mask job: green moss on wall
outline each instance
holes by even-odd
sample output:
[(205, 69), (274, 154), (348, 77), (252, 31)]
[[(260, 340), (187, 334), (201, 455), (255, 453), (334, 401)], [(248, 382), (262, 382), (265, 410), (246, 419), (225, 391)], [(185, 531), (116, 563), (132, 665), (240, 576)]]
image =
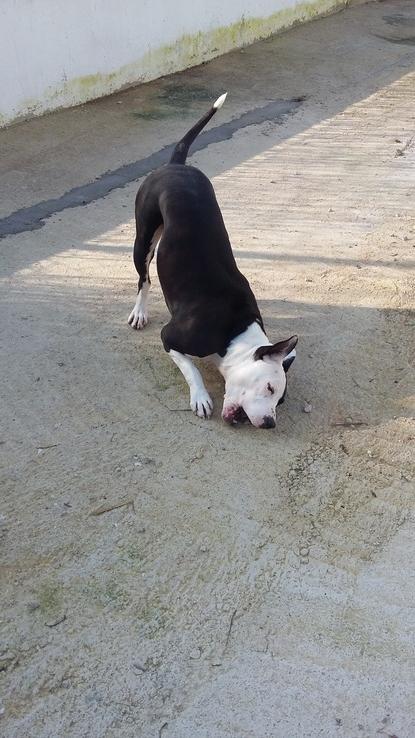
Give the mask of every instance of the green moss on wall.
[(298, 24), (343, 8), (349, 4), (351, 0), (310, 0), (279, 11), (266, 18), (242, 18), (234, 24), (218, 28), (208, 32), (181, 36), (174, 44), (166, 45), (150, 51), (133, 62), (109, 74), (94, 74), (70, 80), (66, 80), (52, 88), (48, 88), (40, 100), (26, 99), (12, 117), (0, 114), (0, 127), (17, 120), (31, 117), (61, 107), (67, 107), (83, 103), (115, 92), (125, 87), (140, 83), (196, 65), (236, 48), (242, 47)]

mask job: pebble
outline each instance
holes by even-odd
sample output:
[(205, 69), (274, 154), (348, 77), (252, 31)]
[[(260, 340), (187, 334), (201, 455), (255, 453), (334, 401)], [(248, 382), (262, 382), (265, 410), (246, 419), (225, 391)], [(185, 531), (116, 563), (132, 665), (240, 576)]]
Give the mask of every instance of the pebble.
[(147, 665), (137, 661), (132, 664), (133, 668), (144, 673), (148, 670), (148, 666)]
[(199, 647), (192, 650), (189, 655), (189, 658), (193, 660), (199, 660), (201, 657), (201, 648)]
[(312, 406), (310, 403), (306, 402), (305, 402), (303, 406), (303, 412), (308, 414), (312, 412)]

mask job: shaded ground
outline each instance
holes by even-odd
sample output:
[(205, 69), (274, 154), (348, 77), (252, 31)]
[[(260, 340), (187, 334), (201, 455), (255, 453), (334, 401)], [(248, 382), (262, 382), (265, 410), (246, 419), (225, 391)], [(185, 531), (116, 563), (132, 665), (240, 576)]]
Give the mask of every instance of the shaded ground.
[(213, 122), (216, 127), (276, 100), (306, 99), (281, 120), (271, 119), (236, 130), (230, 139), (207, 146), (191, 159), (213, 179), (239, 264), (255, 288), (271, 338), (300, 334), (298, 358), (290, 372), (289, 394), (274, 433), (224, 427), (220, 420), (222, 383), (210, 368), (205, 370), (216, 408), (212, 421), (201, 422), (188, 411), (187, 391), (177, 370), (164, 355), (158, 334), (168, 314), (155, 277), (148, 328), (139, 335), (127, 327), (136, 281), (131, 259), (135, 181), (88, 205), (53, 214), (40, 229), (5, 238), (0, 243), (3, 282), (1, 336), (2, 571), (0, 672), (2, 733), (9, 738), (115, 738), (246, 738), (414, 736), (415, 732), (414, 625), (414, 384), (415, 146), (415, 11), (412, 1), (399, 0), (356, 7), (178, 75), (75, 109), (2, 131), (1, 216), (55, 197), (171, 144), (220, 92), (230, 89), (228, 101)]

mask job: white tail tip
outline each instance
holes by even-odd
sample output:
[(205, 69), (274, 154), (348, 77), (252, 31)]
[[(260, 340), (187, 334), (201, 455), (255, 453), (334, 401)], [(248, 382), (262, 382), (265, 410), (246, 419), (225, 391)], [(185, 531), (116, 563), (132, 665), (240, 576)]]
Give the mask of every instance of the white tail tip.
[(213, 105), (213, 108), (217, 110), (221, 108), (223, 105), (226, 99), (228, 93), (226, 92), (219, 97)]

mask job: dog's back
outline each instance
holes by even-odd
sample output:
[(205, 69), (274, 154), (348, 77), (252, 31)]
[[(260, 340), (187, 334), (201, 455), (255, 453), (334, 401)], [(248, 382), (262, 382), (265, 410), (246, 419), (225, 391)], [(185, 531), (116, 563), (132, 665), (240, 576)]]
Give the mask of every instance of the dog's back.
[[(229, 341), (253, 321), (262, 322), (257, 304), (248, 282), (237, 267), (223, 219), (211, 182), (201, 171), (185, 164), (190, 144), (223, 103), (226, 95), (222, 95), (210, 109), (188, 132), (176, 146), (169, 163), (149, 175), (139, 189), (136, 200), (136, 216), (137, 234), (134, 252), (134, 261), (140, 277), (139, 292), (148, 282), (148, 267), (154, 252), (153, 235), (163, 229), (158, 245), (157, 266), (160, 282), (172, 319), (162, 334), (165, 347), (173, 345), (185, 353), (202, 356), (224, 352)], [(130, 317), (132, 325), (136, 319), (134, 310)]]

